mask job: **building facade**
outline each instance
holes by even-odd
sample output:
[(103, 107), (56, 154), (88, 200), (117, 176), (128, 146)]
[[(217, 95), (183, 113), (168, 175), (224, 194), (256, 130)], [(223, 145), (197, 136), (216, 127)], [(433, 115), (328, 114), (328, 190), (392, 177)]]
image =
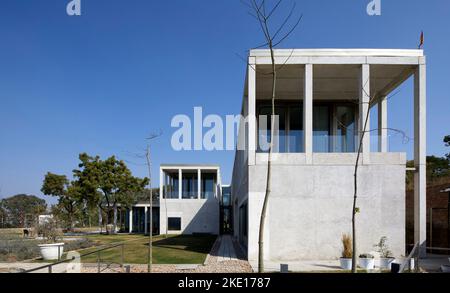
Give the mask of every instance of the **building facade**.
[(221, 184), (220, 167), (213, 165), (160, 165), (160, 234), (198, 234), (205, 233), (218, 235), (220, 230), (220, 212)]
[[(272, 88), (270, 50), (250, 50), (241, 115), (247, 118), (239, 136), (245, 138), (245, 149), (236, 151), (231, 186), (234, 221), (234, 235), (247, 253), (249, 261), (255, 263), (258, 257), (258, 233), (263, 200), (265, 195), (268, 157), (267, 147), (270, 136), (274, 137), (274, 147), (271, 172), (271, 191), (266, 218), (264, 245), (265, 259), (274, 262), (285, 262), (302, 260), (333, 259), (340, 257), (342, 234), (351, 232), (352, 203), (354, 191), (354, 172), (360, 138), (364, 132), (361, 147), (361, 158), (358, 170), (358, 207), (360, 211), (357, 215), (358, 253), (369, 253), (382, 236), (386, 236), (391, 249), (397, 257), (405, 254), (405, 175), (407, 171), (415, 173), (414, 218), (415, 240), (424, 248), (426, 235), (425, 203), (426, 195), (425, 183), (426, 133), (426, 66), (423, 50), (341, 49), (275, 50), (275, 61), (278, 67), (275, 109), (277, 118), (273, 123), (278, 126), (272, 132), (270, 123)], [(414, 79), (414, 150), (415, 169), (406, 170), (406, 153), (390, 152), (388, 148), (388, 99), (395, 89), (410, 77)], [(366, 113), (376, 109), (379, 114), (375, 124)], [(370, 138), (378, 140), (375, 149)]]

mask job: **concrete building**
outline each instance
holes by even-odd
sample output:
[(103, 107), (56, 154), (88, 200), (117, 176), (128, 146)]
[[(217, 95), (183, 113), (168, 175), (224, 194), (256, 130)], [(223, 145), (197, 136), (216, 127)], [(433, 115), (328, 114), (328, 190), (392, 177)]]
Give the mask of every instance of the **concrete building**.
[(202, 233), (219, 234), (221, 184), (220, 167), (213, 165), (167, 165), (160, 165), (160, 233), (177, 234), (189, 234)]
[[(422, 254), (426, 239), (426, 66), (423, 50), (347, 49), (284, 49), (275, 51), (275, 61), (278, 66), (276, 113), (279, 119), (272, 166), (272, 188), (267, 213), (264, 243), (266, 260), (275, 263), (287, 263), (302, 260), (336, 259), (341, 255), (341, 234), (351, 232), (351, 221), (354, 165), (356, 161), (359, 138), (363, 132), (367, 111), (378, 108), (378, 120), (375, 124), (368, 119), (362, 149), (358, 180), (358, 205), (360, 212), (357, 216), (358, 253), (370, 252), (382, 236), (387, 236), (390, 248), (397, 257), (405, 254), (405, 175), (408, 170), (415, 173), (414, 210), (414, 241), (422, 244)], [(258, 231), (263, 199), (265, 194), (268, 153), (263, 146), (272, 132), (264, 121), (256, 118), (271, 114), (271, 59), (269, 50), (251, 50), (248, 59), (248, 66), (241, 114), (249, 119), (243, 127), (246, 149), (236, 151), (231, 185), (234, 225), (234, 235), (244, 248), (251, 263), (256, 264), (258, 253)], [(406, 153), (388, 152), (388, 117), (387, 98), (396, 88), (410, 77), (414, 78), (414, 152), (415, 169), (406, 170)], [(371, 149), (371, 130), (378, 131), (378, 149)]]

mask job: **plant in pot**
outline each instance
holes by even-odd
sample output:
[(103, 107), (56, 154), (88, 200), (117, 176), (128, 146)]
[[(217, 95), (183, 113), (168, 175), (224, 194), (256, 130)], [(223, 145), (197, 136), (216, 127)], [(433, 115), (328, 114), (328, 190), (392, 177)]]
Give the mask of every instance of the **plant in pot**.
[(351, 270), (352, 266), (352, 258), (353, 254), (352, 247), (352, 240), (349, 234), (344, 234), (341, 239), (343, 248), (342, 253), (340, 260), (340, 265), (342, 269), (347, 270)]
[(39, 244), (40, 252), (44, 260), (56, 260), (60, 259), (63, 253), (64, 249), (64, 242), (57, 242), (61, 238), (61, 234), (57, 226), (56, 222), (52, 219), (48, 219), (37, 227), (38, 234), (44, 239), (45, 243)]
[(359, 266), (363, 269), (367, 270), (371, 270), (374, 269), (374, 264), (375, 264), (374, 260), (374, 256), (371, 254), (366, 254), (368, 253), (359, 255)]
[(387, 244), (387, 237), (385, 236), (384, 235), (376, 245), (374, 245), (377, 249), (377, 251), (380, 255), (380, 268), (385, 269), (389, 269), (390, 271), (392, 263), (395, 259), (392, 254)]

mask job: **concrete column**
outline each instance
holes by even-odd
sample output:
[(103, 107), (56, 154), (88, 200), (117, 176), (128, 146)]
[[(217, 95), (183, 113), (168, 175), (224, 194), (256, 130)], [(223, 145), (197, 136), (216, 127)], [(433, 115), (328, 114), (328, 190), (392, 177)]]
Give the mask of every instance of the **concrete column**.
[(182, 169), (180, 169), (178, 170), (179, 182), (179, 188), (178, 192), (179, 192), (178, 198), (181, 199), (182, 197)]
[(199, 169), (197, 170), (198, 180), (198, 185), (197, 183), (198, 189), (198, 199), (201, 199), (201, 170)]
[(256, 131), (256, 70), (256, 57), (249, 57), (248, 76), (248, 94), (247, 98), (248, 108), (248, 131), (247, 135), (248, 143), (248, 165), (255, 165), (256, 145), (257, 134)]
[(304, 149), (306, 157), (306, 164), (312, 164), (313, 142), (313, 64), (305, 64), (304, 89), (303, 112), (304, 139)]
[(421, 247), (420, 252), (420, 256), (425, 256), (426, 252), (426, 69), (425, 60), (423, 59), (416, 71), (414, 77), (414, 161), (415, 165), (414, 182), (414, 240), (416, 244), (418, 241)]
[(387, 121), (387, 101), (386, 97), (383, 97), (378, 103), (378, 151), (384, 153), (388, 151), (388, 140), (387, 142), (388, 137), (387, 135), (388, 131), (387, 126), (388, 128)]
[(165, 195), (166, 190), (165, 189), (165, 178), (164, 173), (161, 168), (159, 174), (159, 180), (160, 184), (159, 185), (160, 192), (159, 200), (161, 203), (161, 201)]
[(362, 64), (362, 66), (359, 81), (360, 92), (359, 107), (359, 137), (365, 133), (362, 144), (362, 160), (364, 164), (369, 163), (370, 159), (370, 115), (366, 123), (366, 119), (367, 115), (370, 110), (369, 106), (370, 100), (370, 68), (369, 64)]
[(147, 232), (148, 222), (147, 218), (148, 208), (146, 205), (144, 208), (144, 235)]
[(129, 211), (129, 233), (132, 233), (133, 231), (133, 208), (131, 207)]

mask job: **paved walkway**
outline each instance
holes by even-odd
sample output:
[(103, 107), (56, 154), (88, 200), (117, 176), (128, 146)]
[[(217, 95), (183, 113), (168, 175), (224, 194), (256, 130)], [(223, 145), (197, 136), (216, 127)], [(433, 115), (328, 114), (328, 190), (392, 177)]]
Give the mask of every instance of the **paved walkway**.
[(218, 260), (218, 262), (231, 261), (237, 260), (237, 256), (233, 243), (232, 239), (230, 235), (224, 235), (220, 237), (220, 246), (217, 254)]

